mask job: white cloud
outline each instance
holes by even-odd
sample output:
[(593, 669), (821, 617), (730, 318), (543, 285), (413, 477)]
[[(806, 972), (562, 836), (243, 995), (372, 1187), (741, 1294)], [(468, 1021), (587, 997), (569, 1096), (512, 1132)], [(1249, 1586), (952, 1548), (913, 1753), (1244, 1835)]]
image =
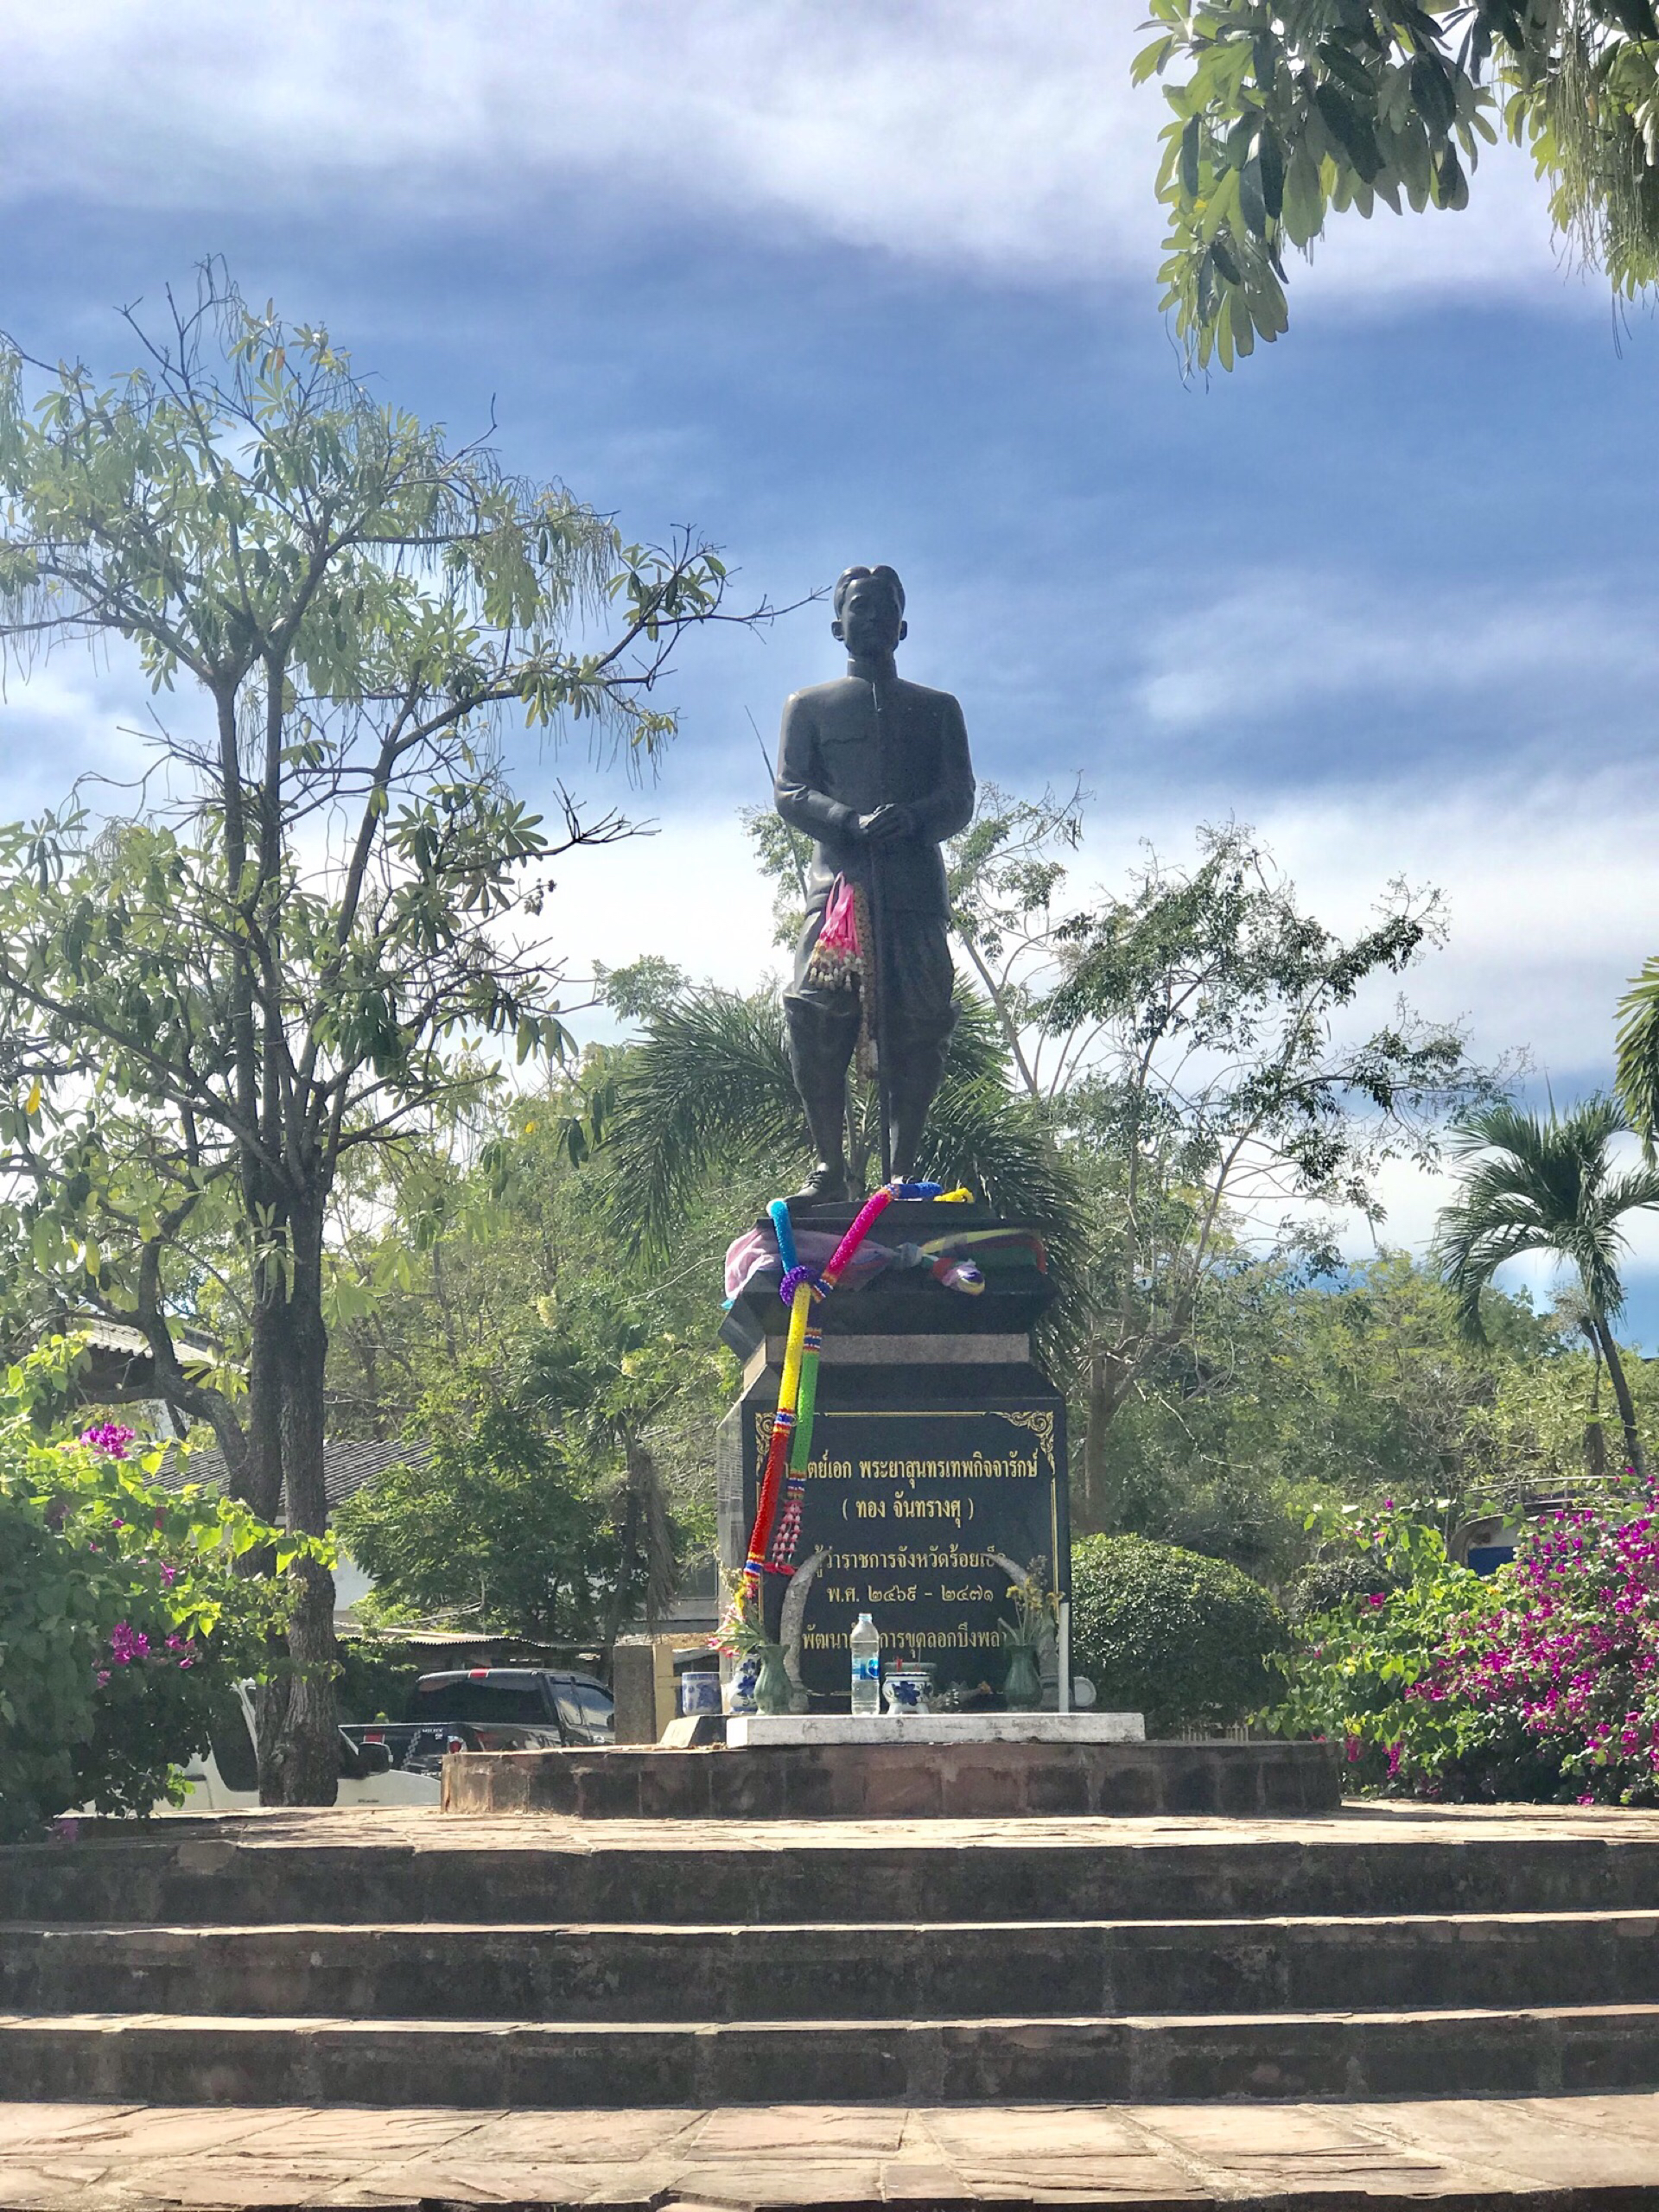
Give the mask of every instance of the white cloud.
[[(1522, 1049), (1562, 1097), (1610, 1077), (1615, 1007), (1630, 976), (1659, 944), (1649, 858), (1659, 842), (1659, 800), (1611, 772), (1598, 778), (1471, 785), (1428, 793), (1391, 788), (1344, 789), (1317, 801), (1281, 797), (1250, 809), (1250, 820), (1296, 885), (1303, 904), (1330, 927), (1350, 934), (1365, 926), (1389, 881), (1400, 875), (1444, 892), (1450, 916), (1450, 943), (1408, 974), (1403, 987), (1414, 1005), (1434, 1018), (1467, 1021), (1472, 1051), (1488, 1061)], [(665, 952), (694, 975), (745, 988), (785, 961), (771, 943), (767, 888), (754, 876), (747, 839), (727, 814), (666, 810), (657, 837), (567, 860), (551, 916), (555, 933), (579, 966)], [(1071, 887), (1080, 904), (1097, 882), (1121, 888), (1145, 841), (1174, 864), (1192, 855), (1193, 806), (1163, 793), (1135, 820), (1095, 830), (1072, 866)], [(1388, 982), (1370, 1012), (1379, 1014), (1402, 986)]]
[[(734, 989), (751, 989), (767, 972), (782, 972), (788, 957), (772, 945), (771, 888), (755, 871), (751, 844), (734, 812), (673, 815), (651, 836), (641, 836), (616, 845), (574, 852), (557, 865), (557, 887), (546, 909), (549, 932), (574, 980), (591, 976), (596, 962), (615, 969), (650, 954), (669, 958), (696, 979)], [(583, 1036), (607, 1028), (607, 1020), (588, 1015), (573, 1024)]]
[[(430, 0), (270, 0), (230, 8), (200, 0), (70, 0), (10, 22), (0, 110), (3, 188), (12, 198), (70, 192), (131, 207), (317, 207), (364, 195), (411, 220), (460, 215), (512, 221), (552, 184), (588, 180), (638, 221), (707, 214), (1022, 279), (1093, 282), (1118, 272), (1151, 287), (1160, 226), (1150, 189), (1165, 109), (1155, 87), (1131, 90), (1127, 64), (1141, 41), (1141, 10), (1121, 0), (474, 0), (461, 10)], [(1417, 288), (1559, 289), (1540, 195), (1520, 158), (1503, 149), (1487, 156), (1468, 216), (1340, 224), (1300, 295), (1340, 303)]]
[(1252, 721), (1324, 706), (1345, 696), (1384, 693), (1406, 710), (1428, 698), (1524, 696), (1535, 717), (1546, 700), (1569, 700), (1582, 716), (1587, 685), (1598, 693), (1618, 690), (1631, 705), (1649, 698), (1659, 666), (1659, 646), (1643, 609), (1567, 578), (1525, 594), (1468, 588), (1455, 597), (1392, 588), (1380, 578), (1319, 576), (1284, 569), (1267, 582), (1230, 594), (1205, 611), (1154, 626), (1133, 693), (1154, 726), (1179, 732), (1245, 716)]
[[(1451, 941), (1404, 979), (1411, 1002), (1434, 1017), (1467, 1020), (1472, 1051), (1486, 1060), (1523, 1047), (1562, 1102), (1610, 1077), (1616, 1003), (1629, 978), (1659, 943), (1650, 856), (1659, 846), (1659, 795), (1632, 771), (1612, 766), (1591, 773), (1493, 773), (1460, 782), (1420, 769), (1412, 783), (1348, 784), (1314, 794), (1239, 791), (1219, 803), (1213, 789), (1161, 790), (1133, 806), (1103, 808), (1071, 879), (1079, 902), (1096, 882), (1120, 887), (1146, 838), (1171, 861), (1190, 855), (1195, 817), (1235, 810), (1251, 820), (1297, 886), (1304, 905), (1330, 926), (1350, 933), (1365, 925), (1377, 895), (1395, 876), (1440, 887), (1449, 903)], [(692, 759), (674, 754), (658, 790), (618, 801), (633, 816), (660, 815), (659, 835), (565, 856), (544, 918), (548, 944), (573, 979), (655, 952), (728, 988), (748, 988), (786, 963), (772, 942), (769, 889), (754, 873), (748, 842), (732, 811), (697, 795)], [(5, 814), (58, 797), (78, 765), (130, 774), (143, 749), (118, 727), (137, 721), (129, 686), (67, 660), (40, 672), (6, 708)], [(1448, 1185), (1401, 1166), (1384, 1176), (1385, 1239), (1422, 1249)], [(1641, 1224), (1632, 1235), (1637, 1332), (1659, 1339), (1659, 1300), (1643, 1288), (1659, 1268), (1659, 1224)], [(1344, 678), (1391, 688), (1399, 676), (1354, 648)], [(519, 761), (526, 795), (539, 798), (554, 770)], [(1369, 1230), (1351, 1223), (1345, 1248), (1357, 1258), (1371, 1249)], [(1379, 1018), (1398, 987), (1387, 982), (1359, 1013)], [(602, 1033), (609, 1023), (588, 1015), (575, 1022), (581, 1034)], [(981, 766), (1020, 785), (1011, 762)]]

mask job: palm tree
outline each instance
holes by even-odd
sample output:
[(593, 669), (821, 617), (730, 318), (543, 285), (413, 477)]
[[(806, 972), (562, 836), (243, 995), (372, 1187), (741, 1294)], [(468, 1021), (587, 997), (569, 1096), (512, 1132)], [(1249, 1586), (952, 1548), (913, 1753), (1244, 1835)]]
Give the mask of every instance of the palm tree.
[[(747, 996), (705, 988), (679, 995), (658, 1009), (618, 1073), (613, 1111), (605, 1134), (619, 1226), (645, 1243), (661, 1243), (709, 1186), (759, 1171), (775, 1173), (779, 1190), (792, 1188), (812, 1160), (809, 1136), (786, 1055), (782, 1007), (775, 990)], [(969, 1185), (1005, 1215), (1042, 1235), (1063, 1301), (1075, 1281), (1075, 1244), (1080, 1207), (1069, 1168), (1044, 1128), (1039, 1109), (1009, 1090), (1006, 1052), (990, 1009), (978, 998), (960, 996), (944, 1077), (916, 1169), (919, 1176)], [(849, 1085), (849, 1161), (856, 1185), (868, 1188), (879, 1142), (874, 1087), (851, 1075)]]
[(1503, 1101), (1469, 1115), (1456, 1128), (1458, 1147), (1469, 1160), (1457, 1201), (1440, 1213), (1434, 1249), (1444, 1278), (1456, 1295), (1460, 1325), (1470, 1337), (1481, 1338), (1480, 1294), (1505, 1262), (1532, 1252), (1548, 1253), (1575, 1268), (1583, 1301), (1583, 1325), (1605, 1362), (1619, 1412), (1629, 1463), (1640, 1474), (1646, 1471), (1628, 1380), (1611, 1325), (1625, 1300), (1618, 1262), (1627, 1241), (1621, 1223), (1632, 1211), (1659, 1209), (1659, 1166), (1650, 1161), (1624, 1172), (1615, 1167), (1611, 1144), (1630, 1124), (1617, 1102), (1598, 1093), (1565, 1114), (1541, 1118)]

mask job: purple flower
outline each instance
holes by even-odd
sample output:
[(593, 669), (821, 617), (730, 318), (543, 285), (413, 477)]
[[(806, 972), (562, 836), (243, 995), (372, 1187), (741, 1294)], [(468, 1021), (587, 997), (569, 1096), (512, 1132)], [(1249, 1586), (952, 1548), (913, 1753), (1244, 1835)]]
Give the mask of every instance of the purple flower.
[(146, 1656), (149, 1649), (149, 1638), (143, 1631), (134, 1630), (128, 1622), (122, 1621), (112, 1630), (109, 1641), (111, 1653), (116, 1664), (124, 1666)]
[(135, 1439), (136, 1430), (111, 1421), (90, 1426), (81, 1433), (79, 1442), (107, 1457), (119, 1460), (127, 1459), (129, 1447)]

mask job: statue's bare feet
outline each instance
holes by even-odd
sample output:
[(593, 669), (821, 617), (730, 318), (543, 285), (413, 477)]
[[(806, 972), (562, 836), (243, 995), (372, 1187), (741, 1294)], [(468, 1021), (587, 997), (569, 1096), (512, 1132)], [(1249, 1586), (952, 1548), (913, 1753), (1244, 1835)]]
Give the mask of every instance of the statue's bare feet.
[(851, 1194), (845, 1166), (820, 1160), (798, 1194), (801, 1197), (827, 1203), (849, 1203)]

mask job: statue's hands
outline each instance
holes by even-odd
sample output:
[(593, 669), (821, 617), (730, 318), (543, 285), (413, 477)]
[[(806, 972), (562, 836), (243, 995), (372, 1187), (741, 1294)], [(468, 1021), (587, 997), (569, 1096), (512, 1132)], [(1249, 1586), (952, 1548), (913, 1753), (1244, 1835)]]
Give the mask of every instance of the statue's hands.
[(857, 818), (855, 834), (857, 842), (881, 842), (910, 834), (914, 825), (909, 808), (901, 804), (887, 804)]

